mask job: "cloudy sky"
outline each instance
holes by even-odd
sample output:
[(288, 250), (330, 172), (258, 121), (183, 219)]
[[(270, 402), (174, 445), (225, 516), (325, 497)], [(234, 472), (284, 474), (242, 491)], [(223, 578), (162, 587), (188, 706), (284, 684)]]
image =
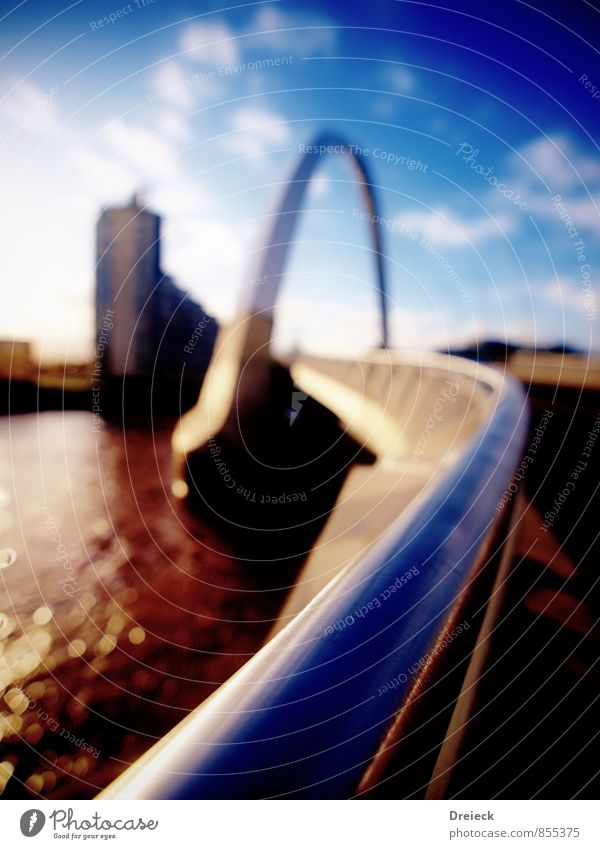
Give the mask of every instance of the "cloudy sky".
[[(44, 357), (88, 357), (93, 347), (94, 223), (101, 206), (126, 202), (133, 192), (142, 189), (147, 204), (163, 216), (163, 267), (222, 321), (233, 316), (282, 180), (316, 133), (328, 129), (361, 148), (385, 219), (382, 230), (390, 285), (392, 342), (399, 347), (445, 347), (496, 338), (543, 346), (563, 343), (597, 350), (597, 305), (600, 259), (599, 52), (589, 39), (600, 30), (600, 12), (583, 0), (570, 3), (511, 0), (496, 5), (455, 0), (447, 6), (403, 0), (356, 3), (278, 1), (218, 4), (155, 0), (59, 3), (52, 0), (25, 0), (15, 5), (0, 2), (0, 125), (2, 302), (0, 336), (35, 340)], [(281, 345), (355, 353), (377, 343), (377, 316), (371, 248), (352, 171), (342, 156), (324, 156), (298, 227), (278, 310), (277, 332)]]

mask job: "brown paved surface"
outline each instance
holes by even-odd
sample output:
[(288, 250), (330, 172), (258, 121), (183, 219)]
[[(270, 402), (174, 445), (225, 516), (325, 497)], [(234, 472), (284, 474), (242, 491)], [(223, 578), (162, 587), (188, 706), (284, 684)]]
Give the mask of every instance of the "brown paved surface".
[(155, 430), (129, 428), (125, 439), (118, 428), (92, 433), (86, 412), (16, 416), (0, 420), (0, 526), (2, 545), (15, 549), (17, 561), (0, 571), (0, 789), (5, 799), (36, 795), (52, 798), (91, 797), (233, 673), (260, 646), (282, 601), (281, 573), (263, 574), (234, 557), (230, 542), (209, 527), (176, 515), (167, 496), (171, 422), (164, 422)]

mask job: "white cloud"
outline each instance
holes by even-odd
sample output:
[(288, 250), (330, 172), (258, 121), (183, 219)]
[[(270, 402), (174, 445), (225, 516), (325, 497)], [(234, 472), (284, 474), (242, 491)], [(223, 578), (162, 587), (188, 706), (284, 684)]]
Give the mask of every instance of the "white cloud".
[(111, 150), (129, 165), (139, 171), (144, 179), (155, 179), (171, 181), (180, 178), (180, 168), (174, 151), (166, 139), (157, 133), (144, 128), (126, 123), (118, 117), (106, 125), (103, 132), (103, 138)]
[(288, 140), (289, 136), (287, 125), (282, 117), (274, 113), (260, 107), (242, 107), (233, 113), (231, 120), (232, 125), (236, 130), (245, 131), (260, 132), (264, 137), (276, 142), (284, 142)]
[(226, 139), (225, 146), (233, 152), (241, 156), (251, 156), (258, 155), (274, 147), (287, 144), (291, 140), (288, 125), (280, 115), (259, 107), (242, 107), (232, 114), (230, 121), (234, 134)]
[(381, 75), (381, 87), (386, 90), (389, 94), (370, 97), (370, 108), (373, 114), (382, 119), (390, 119), (401, 106), (401, 100), (394, 94), (409, 94), (415, 92), (417, 87), (417, 79), (415, 74), (402, 66), (392, 65), (384, 69)]
[(392, 66), (385, 72), (385, 81), (392, 91), (403, 93), (411, 93), (415, 91), (416, 87), (416, 77), (411, 71), (401, 66)]
[(181, 50), (190, 58), (206, 66), (217, 66), (234, 64), (239, 61), (238, 43), (233, 32), (224, 23), (216, 21), (203, 23), (196, 22), (189, 24), (183, 29), (180, 41)]
[(491, 238), (503, 237), (503, 233), (511, 233), (514, 228), (514, 220), (507, 215), (489, 216), (484, 216), (472, 219), (462, 219), (452, 211), (443, 208), (426, 211), (418, 210), (402, 213), (394, 219), (394, 228), (401, 232), (403, 228), (408, 231), (413, 231), (426, 238), (436, 246), (445, 245), (453, 247), (479, 243)]
[(123, 201), (135, 191), (137, 184), (136, 175), (131, 168), (111, 156), (107, 156), (89, 148), (82, 147), (75, 150), (71, 158), (72, 163), (82, 176), (85, 187), (99, 204), (113, 203), (118, 200)]
[(159, 213), (170, 218), (177, 218), (189, 216), (196, 216), (202, 212), (210, 202), (211, 198), (206, 188), (197, 181), (188, 180), (173, 184), (166, 184), (154, 190), (149, 193), (149, 205)]
[(173, 110), (165, 109), (156, 114), (158, 132), (163, 134), (174, 141), (183, 143), (190, 142), (194, 136), (191, 129), (184, 116)]
[[(579, 153), (569, 139), (559, 135), (530, 142), (520, 149), (521, 158), (515, 154), (510, 158), (514, 176), (510, 185), (529, 205), (532, 213), (553, 221), (556, 227), (566, 232), (558, 214), (564, 212), (571, 219), (576, 229), (590, 231), (597, 235), (600, 231), (600, 164), (596, 159)], [(563, 209), (558, 210), (552, 199), (554, 194), (560, 194)], [(550, 190), (541, 182), (540, 177), (544, 180)]]
[(161, 101), (169, 102), (184, 110), (190, 110), (194, 102), (192, 91), (192, 86), (196, 84), (193, 77), (186, 77), (180, 63), (175, 60), (168, 60), (163, 62), (153, 70), (152, 77), (153, 90), (152, 94)]
[(252, 23), (247, 29), (254, 34), (249, 40), (253, 46), (259, 45), (275, 51), (286, 52), (303, 55), (317, 53), (328, 53), (334, 48), (336, 40), (336, 30), (329, 21), (323, 18), (311, 15), (299, 14), (290, 15), (270, 6), (263, 6), (257, 12)]
[(600, 165), (596, 159), (578, 153), (567, 138), (560, 135), (538, 138), (524, 146), (518, 151), (525, 162), (518, 158), (516, 162), (519, 169), (530, 182), (537, 182), (537, 178), (532, 169), (547, 183), (553, 191), (568, 189), (584, 185), (591, 181), (596, 183), (600, 178)]
[(396, 114), (398, 105), (396, 98), (389, 96), (377, 96), (373, 97), (370, 97), (370, 107), (372, 114), (376, 116), (377, 118), (386, 120), (391, 118)]
[(55, 98), (59, 97), (59, 90), (52, 87), (44, 91), (28, 81), (24, 81), (16, 87), (0, 106), (0, 116), (3, 120), (2, 132), (8, 134), (9, 137), (18, 136), (22, 133), (45, 137), (59, 129), (61, 124)]
[(94, 222), (98, 207), (85, 193), (77, 194), (63, 183), (53, 191), (46, 187), (37, 194), (13, 188), (6, 198), (7, 208), (2, 218), (2, 233), (6, 248), (3, 252), (3, 276), (10, 284), (11, 295), (0, 316), (0, 336), (32, 339), (37, 344), (45, 342), (47, 356), (59, 357), (69, 350), (71, 355), (79, 358), (91, 354), (93, 296), (92, 269)]
[(600, 192), (597, 191), (592, 197), (585, 197), (571, 198), (566, 202), (566, 206), (570, 215), (575, 223), (576, 227), (583, 228), (591, 231), (597, 235), (600, 233)]
[(163, 228), (164, 268), (175, 277), (176, 281), (191, 291), (209, 311), (215, 312), (220, 319), (232, 317), (238, 299), (246, 257), (245, 247), (232, 227), (216, 219), (204, 218), (188, 219)]
[(542, 298), (554, 306), (559, 305), (562, 311), (573, 311), (589, 317), (593, 306), (595, 314), (596, 298), (594, 293), (586, 293), (582, 286), (564, 278), (550, 280), (550, 281), (532, 287), (539, 292)]
[[(277, 309), (274, 337), (274, 348), (280, 354), (296, 348), (306, 353), (329, 355), (357, 356), (379, 346), (379, 312), (375, 309), (362, 309), (328, 301), (293, 298), (288, 300), (283, 298)], [(411, 350), (430, 350), (451, 344), (458, 339), (454, 322), (443, 323), (439, 313), (432, 310), (412, 310), (396, 307), (391, 309), (388, 318), (389, 322), (390, 338), (394, 347)]]

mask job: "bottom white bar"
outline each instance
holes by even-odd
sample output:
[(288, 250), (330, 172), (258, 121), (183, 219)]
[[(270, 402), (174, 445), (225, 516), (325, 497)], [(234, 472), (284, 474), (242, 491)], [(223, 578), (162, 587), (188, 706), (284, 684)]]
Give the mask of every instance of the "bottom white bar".
[(560, 847), (564, 849), (597, 849), (600, 843), (597, 803), (590, 801), (358, 801), (354, 803), (341, 801), (178, 801), (100, 801), (18, 802), (0, 801), (0, 832), (3, 846), (29, 845), (39, 847), (72, 844), (130, 846), (239, 847), (260, 845), (261, 849), (309, 849), (332, 846), (360, 849), (377, 845), (431, 849), (443, 847)]

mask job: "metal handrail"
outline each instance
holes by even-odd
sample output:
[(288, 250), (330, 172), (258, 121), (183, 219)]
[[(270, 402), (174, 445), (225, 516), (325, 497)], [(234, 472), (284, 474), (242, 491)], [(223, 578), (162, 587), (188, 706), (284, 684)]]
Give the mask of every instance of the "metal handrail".
[[(352, 794), (400, 705), (407, 697), (418, 670), (442, 633), (461, 592), (469, 582), (479, 554), (495, 520), (495, 507), (518, 462), (527, 424), (522, 391), (517, 384), (489, 368), (478, 367), (478, 379), (491, 387), (491, 406), (479, 430), (456, 463), (420, 498), (411, 512), (394, 523), (365, 556), (333, 580), (295, 619), (203, 704), (135, 764), (102, 795), (111, 798), (244, 798), (289, 797), (344, 798)], [(376, 610), (361, 617), (353, 616), (415, 566), (418, 574)], [(331, 627), (353, 615), (352, 627), (342, 629)], [(454, 367), (459, 373), (461, 360), (454, 360)]]

